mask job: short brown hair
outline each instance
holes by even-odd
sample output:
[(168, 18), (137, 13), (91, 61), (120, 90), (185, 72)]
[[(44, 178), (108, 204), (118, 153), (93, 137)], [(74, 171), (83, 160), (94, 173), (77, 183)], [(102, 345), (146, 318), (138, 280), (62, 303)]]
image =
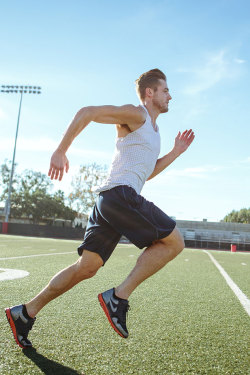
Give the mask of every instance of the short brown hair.
[(147, 87), (154, 89), (154, 91), (156, 91), (159, 84), (159, 79), (162, 79), (166, 81), (166, 77), (164, 73), (158, 69), (152, 69), (142, 74), (135, 82), (136, 86), (136, 90), (139, 97), (142, 101), (145, 97), (145, 92)]

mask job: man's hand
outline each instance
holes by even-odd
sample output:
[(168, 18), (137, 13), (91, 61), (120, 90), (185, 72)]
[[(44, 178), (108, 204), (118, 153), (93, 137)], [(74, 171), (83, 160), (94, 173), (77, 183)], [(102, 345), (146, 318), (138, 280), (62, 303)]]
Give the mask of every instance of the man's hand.
[(193, 141), (195, 137), (194, 133), (191, 129), (183, 132), (182, 134), (179, 132), (175, 139), (174, 151), (179, 155), (186, 151), (187, 149)]
[(154, 171), (152, 173), (148, 178), (147, 180), (151, 179), (160, 173), (166, 168), (178, 157), (184, 152), (185, 152), (190, 145), (193, 141), (195, 137), (193, 132), (192, 129), (183, 132), (182, 134), (179, 132), (175, 139), (175, 143), (173, 149), (167, 154), (161, 158), (157, 160)]
[(53, 153), (50, 163), (50, 168), (48, 174), (49, 177), (50, 175), (51, 180), (56, 179), (59, 177), (59, 181), (61, 181), (63, 177), (64, 172), (64, 168), (67, 173), (69, 169), (69, 162), (64, 152), (63, 152), (58, 149)]

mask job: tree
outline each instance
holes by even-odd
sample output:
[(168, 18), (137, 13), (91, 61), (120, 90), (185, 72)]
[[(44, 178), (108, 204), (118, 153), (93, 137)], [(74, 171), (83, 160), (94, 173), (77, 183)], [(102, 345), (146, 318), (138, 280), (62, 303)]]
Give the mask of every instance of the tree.
[(228, 222), (235, 222), (239, 223), (250, 224), (250, 208), (244, 208), (238, 211), (233, 210), (233, 211), (224, 217), (223, 221)]
[(71, 185), (72, 187), (72, 191), (68, 197), (71, 207), (75, 209), (79, 214), (87, 214), (88, 212), (94, 205), (96, 197), (96, 193), (94, 191), (95, 187), (101, 185), (106, 177), (107, 173), (107, 168), (108, 167), (94, 163), (93, 164), (85, 165), (80, 166), (79, 173), (73, 177)]
[[(0, 186), (1, 190), (0, 201), (6, 201), (8, 194), (9, 183), (10, 179), (11, 165), (11, 161), (8, 161), (6, 158), (4, 162), (0, 167)], [(19, 183), (20, 179), (20, 176), (17, 174), (15, 172), (13, 177), (12, 184), (12, 192), (14, 192), (16, 188), (16, 187)], [(16, 168), (16, 164), (15, 163), (14, 168)]]
[[(13, 186), (11, 198), (11, 217), (19, 218), (24, 217), (29, 218), (34, 223), (41, 221), (50, 222), (57, 218), (68, 220), (73, 220), (77, 215), (75, 211), (66, 205), (66, 199), (63, 192), (59, 190), (54, 194), (49, 191), (52, 189), (52, 181), (44, 174), (30, 170), (26, 170), (20, 175), (15, 174), (15, 182)], [(10, 170), (6, 161), (1, 167), (1, 180), (0, 180), (2, 191), (1, 200), (6, 200), (8, 192), (8, 187), (10, 174)]]
[(65, 204), (65, 200), (64, 193), (60, 191), (60, 200), (59, 197), (59, 191), (54, 194), (49, 194), (45, 191), (41, 189), (37, 188), (30, 192), (26, 190), (19, 191), (18, 193), (13, 194), (11, 202), (11, 216), (16, 218), (20, 218), (24, 216), (28, 217), (33, 223), (37, 223), (43, 221), (50, 223), (58, 218), (72, 221), (77, 216), (76, 212)]

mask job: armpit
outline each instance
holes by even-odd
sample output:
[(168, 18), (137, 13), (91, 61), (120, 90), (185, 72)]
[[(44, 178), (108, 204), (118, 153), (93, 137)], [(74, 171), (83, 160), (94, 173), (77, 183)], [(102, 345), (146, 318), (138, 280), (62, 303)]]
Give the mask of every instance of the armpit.
[(119, 138), (124, 137), (128, 134), (132, 132), (128, 125), (126, 124), (118, 124), (116, 125), (117, 129), (117, 135)]

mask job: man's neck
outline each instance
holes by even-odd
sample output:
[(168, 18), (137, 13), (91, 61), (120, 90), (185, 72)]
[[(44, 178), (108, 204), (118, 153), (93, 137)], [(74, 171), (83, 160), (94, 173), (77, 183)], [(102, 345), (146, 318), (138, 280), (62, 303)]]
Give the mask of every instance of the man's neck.
[(146, 107), (149, 114), (151, 118), (151, 120), (154, 126), (156, 125), (156, 120), (160, 113), (158, 109), (155, 108), (152, 104), (153, 103), (144, 103), (142, 104)]

